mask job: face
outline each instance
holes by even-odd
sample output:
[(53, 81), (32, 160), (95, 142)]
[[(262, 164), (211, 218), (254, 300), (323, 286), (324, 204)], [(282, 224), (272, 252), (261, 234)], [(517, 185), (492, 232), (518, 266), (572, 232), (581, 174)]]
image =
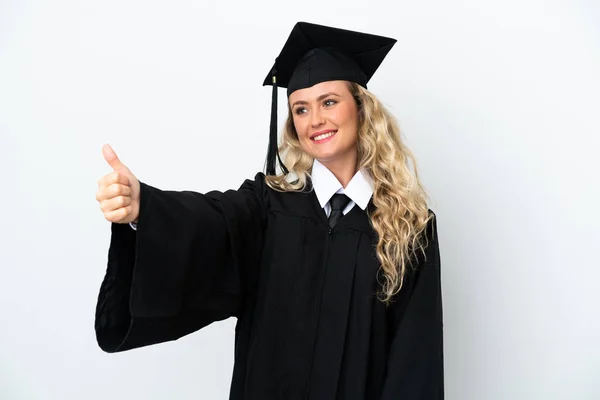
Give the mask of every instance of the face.
[(289, 101), (298, 138), (303, 150), (325, 165), (334, 163), (339, 164), (352, 163), (355, 167), (357, 156), (358, 122), (358, 108), (346, 81), (329, 81), (317, 84), (311, 87), (294, 91), (289, 97)]

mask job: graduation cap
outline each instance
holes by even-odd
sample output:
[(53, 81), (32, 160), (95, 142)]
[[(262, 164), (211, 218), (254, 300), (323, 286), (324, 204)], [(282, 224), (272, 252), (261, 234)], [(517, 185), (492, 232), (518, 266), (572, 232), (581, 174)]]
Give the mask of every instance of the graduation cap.
[(275, 163), (277, 158), (284, 173), (288, 173), (287, 169), (280, 159), (277, 147), (277, 86), (287, 88), (287, 96), (299, 89), (307, 88), (322, 82), (336, 80), (344, 80), (354, 82), (366, 88), (369, 81), (397, 40), (392, 38), (303, 22), (298, 21), (262, 85), (273, 85), (270, 133), (266, 164), (266, 174), (275, 175)]

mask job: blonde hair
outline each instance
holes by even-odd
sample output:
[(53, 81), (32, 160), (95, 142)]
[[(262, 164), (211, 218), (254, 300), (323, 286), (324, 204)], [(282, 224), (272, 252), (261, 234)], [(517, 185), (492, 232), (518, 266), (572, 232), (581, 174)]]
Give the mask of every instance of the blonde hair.
[[(434, 218), (427, 205), (428, 197), (419, 179), (416, 165), (413, 154), (403, 143), (400, 136), (401, 132), (395, 119), (374, 95), (358, 84), (349, 82), (349, 89), (357, 104), (359, 115), (358, 138), (358, 169), (365, 169), (374, 181), (373, 203), (376, 209), (370, 216), (371, 224), (378, 235), (376, 252), (384, 280), (381, 284), (380, 299), (387, 304), (391, 301), (394, 295), (400, 291), (409, 267), (413, 267), (417, 257), (417, 249), (425, 255), (426, 239), (425, 231), (429, 220)], [(314, 159), (302, 149), (294, 125), (291, 110), (284, 127), (282, 141), (279, 151), (290, 174), (266, 175), (266, 183), (276, 191), (296, 191), (305, 189)]]

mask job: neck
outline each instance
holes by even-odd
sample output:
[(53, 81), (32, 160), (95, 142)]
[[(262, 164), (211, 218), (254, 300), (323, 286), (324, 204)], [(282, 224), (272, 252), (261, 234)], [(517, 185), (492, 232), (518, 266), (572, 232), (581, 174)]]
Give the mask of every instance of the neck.
[(330, 170), (342, 185), (345, 188), (357, 172), (357, 157), (355, 153), (351, 160), (350, 159), (323, 161), (319, 160), (324, 166)]

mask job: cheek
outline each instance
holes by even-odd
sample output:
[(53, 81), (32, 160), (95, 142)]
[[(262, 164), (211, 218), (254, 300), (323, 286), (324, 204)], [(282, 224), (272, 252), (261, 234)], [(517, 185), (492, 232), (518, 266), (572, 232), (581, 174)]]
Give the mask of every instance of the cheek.
[(357, 135), (358, 127), (358, 114), (356, 110), (349, 108), (344, 109), (340, 111), (337, 117), (338, 121), (338, 125), (343, 127), (354, 136)]
[(298, 138), (301, 143), (304, 138), (305, 140), (307, 125), (308, 124), (304, 121), (307, 119), (298, 118), (294, 117), (294, 127), (298, 137)]

